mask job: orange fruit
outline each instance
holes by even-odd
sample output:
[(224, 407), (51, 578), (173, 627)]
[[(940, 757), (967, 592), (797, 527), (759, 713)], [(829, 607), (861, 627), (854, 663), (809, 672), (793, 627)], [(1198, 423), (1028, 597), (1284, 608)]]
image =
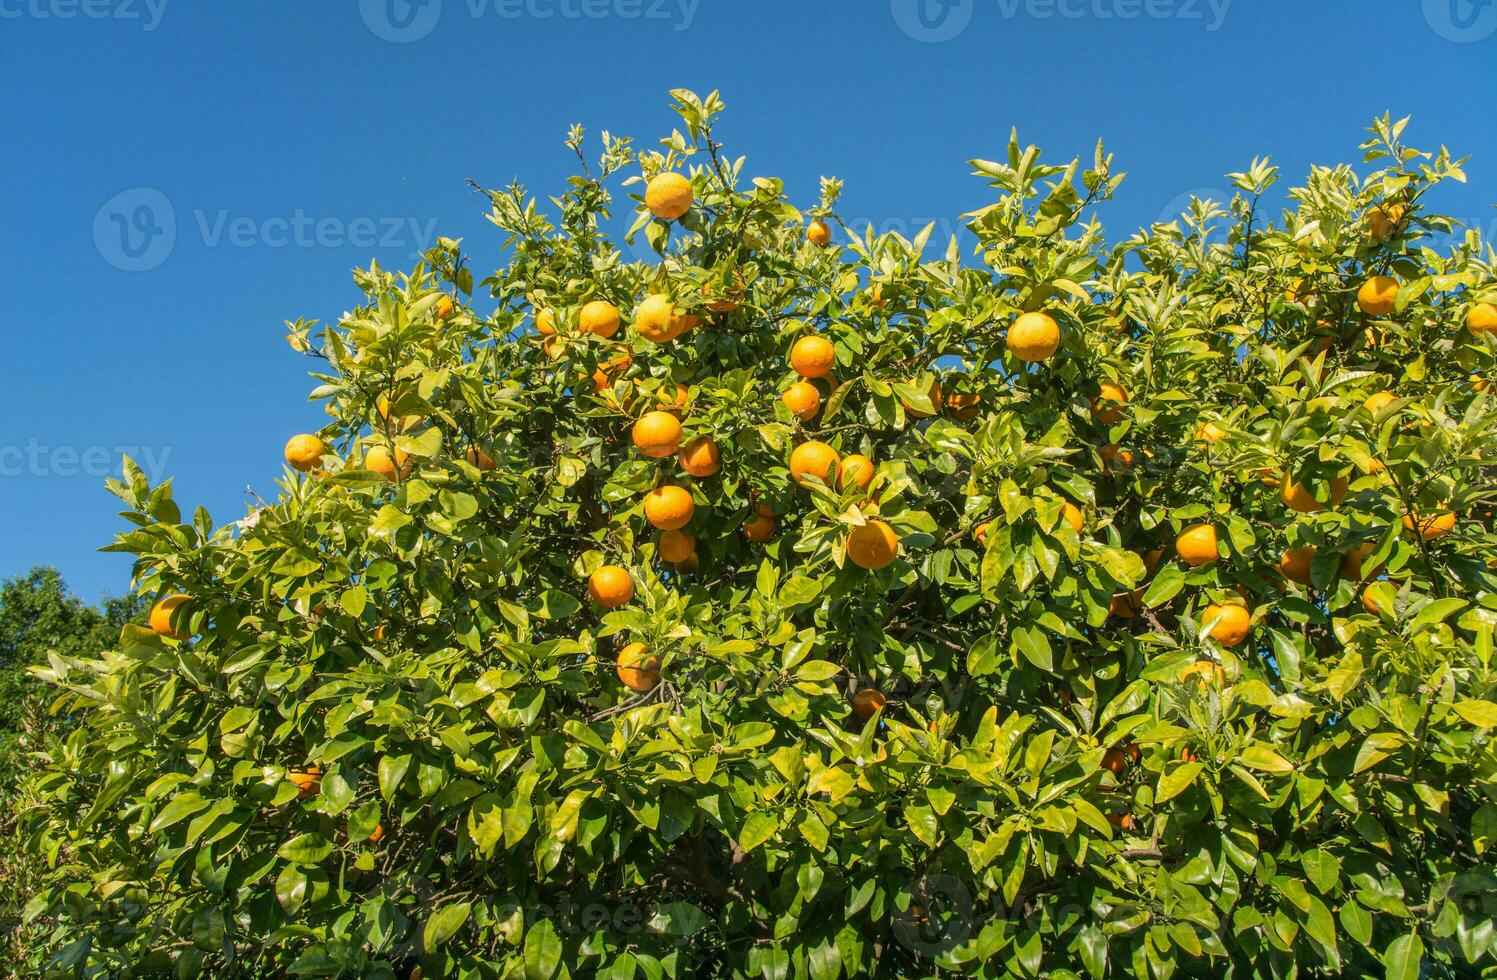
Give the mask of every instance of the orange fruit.
[(643, 338), (653, 343), (665, 343), (678, 337), (696, 326), (699, 320), (695, 315), (678, 312), (672, 300), (664, 294), (652, 294), (640, 303), (635, 312), (634, 329)]
[(1106, 750), (1099, 767), (1113, 774), (1114, 777), (1121, 778), (1126, 769), (1127, 763), (1127, 757), (1121, 748), (1114, 747)]
[(782, 395), (782, 400), (789, 410), (802, 421), (808, 421), (814, 418), (819, 411), (821, 402), (820, 394), (814, 386), (804, 381), (798, 381), (789, 386)]
[(645, 196), (646, 205), (654, 217), (671, 222), (681, 217), (691, 208), (693, 201), (693, 189), (689, 180), (679, 173), (667, 172), (652, 178), (647, 185)]
[(1105, 425), (1114, 425), (1123, 418), (1122, 406), (1127, 404), (1129, 400), (1128, 392), (1121, 386), (1112, 382), (1103, 382), (1100, 386), (1099, 393), (1092, 405), (1092, 410), (1098, 422)]
[(792, 347), (790, 354), (790, 366), (803, 378), (811, 379), (825, 377), (830, 374), (835, 366), (835, 349), (827, 339), (818, 335), (810, 335), (799, 338)]
[(642, 693), (652, 690), (660, 681), (659, 669), (661, 664), (661, 658), (657, 655), (651, 654), (644, 643), (635, 642), (627, 645), (619, 651), (616, 664), (616, 673), (623, 686), (633, 691)]
[(387, 446), (377, 445), (370, 448), (365, 454), (364, 467), (391, 482), (396, 482), (409, 474), (413, 466), (413, 459), (408, 453), (397, 448), (392, 452)]
[(1431, 514), (1408, 514), (1403, 517), (1403, 524), (1406, 529), (1417, 534), (1425, 541), (1431, 541), (1442, 537), (1453, 529), (1456, 523), (1456, 514), (1447, 511)]
[(158, 635), (179, 641), (189, 639), (191, 634), (173, 630), (173, 619), (180, 607), (191, 601), (191, 597), (185, 594), (172, 594), (161, 599), (152, 609), (149, 616), (149, 627)]
[(323, 457), (326, 453), (326, 447), (319, 437), (308, 434), (301, 434), (292, 437), (285, 446), (284, 454), (287, 464), (300, 472), (309, 473), (321, 468)]
[(980, 547), (985, 548), (992, 521), (979, 523), (973, 530), (973, 537)]
[(1146, 568), (1146, 572), (1152, 574), (1157, 568), (1164, 556), (1164, 548), (1155, 548), (1142, 553), (1141, 551), (1140, 556)]
[(1364, 610), (1375, 617), (1382, 618), (1383, 612), (1372, 600), (1371, 593), (1372, 583), (1370, 583), (1360, 591), (1360, 600)]
[(385, 837), (385, 832), (382, 823), (377, 825), (373, 832), (366, 839), (369, 844), (377, 844)]
[(1365, 409), (1375, 415), (1394, 402), (1397, 396), (1390, 392), (1382, 391), (1369, 396), (1364, 402)]
[(322, 772), (317, 765), (309, 765), (301, 769), (290, 770), (287, 774), (287, 780), (296, 787), (300, 798), (308, 798), (315, 795), (319, 792)]
[(1109, 444), (1099, 449), (1099, 456), (1102, 460), (1104, 465), (1121, 469), (1130, 469), (1134, 466), (1135, 456), (1131, 450), (1124, 449), (1116, 444)]
[(826, 223), (818, 219), (810, 222), (806, 229), (806, 239), (812, 244), (819, 247), (824, 247), (830, 244), (831, 238), (831, 230)]
[(870, 718), (887, 704), (887, 697), (877, 690), (870, 688), (859, 689), (853, 696), (851, 702), (852, 711), (856, 717), (865, 720)]
[(1305, 546), (1284, 551), (1277, 565), (1278, 571), (1286, 578), (1301, 585), (1309, 586), (1311, 582), (1311, 564), (1316, 554), (1315, 547)]
[(976, 416), (981, 399), (977, 393), (959, 392), (952, 395), (946, 399), (946, 404), (950, 409), (954, 418), (960, 421), (968, 421)]
[(882, 283), (874, 283), (866, 294), (868, 306), (878, 309), (882, 309), (887, 305), (887, 301), (883, 298), (883, 292)]
[(1367, 217), (1368, 224), (1371, 235), (1379, 242), (1385, 241), (1390, 238), (1401, 223), (1405, 213), (1405, 209), (1402, 205), (1392, 204), (1381, 204), (1369, 211)]
[(719, 448), (710, 437), (700, 436), (685, 444), (680, 450), (679, 459), (684, 470), (693, 477), (709, 477), (719, 472), (721, 468), (721, 460)]
[(593, 601), (609, 609), (617, 608), (629, 602), (634, 597), (634, 585), (629, 571), (621, 566), (613, 565), (604, 565), (597, 569), (589, 578), (588, 588), (589, 596)]
[(1141, 608), (1141, 602), (1144, 589), (1139, 589), (1132, 592), (1117, 593), (1112, 596), (1109, 605), (1109, 614), (1117, 618), (1124, 619), (1133, 619)]
[(1225, 671), (1221, 665), (1211, 661), (1198, 661), (1183, 668), (1178, 676), (1182, 684), (1186, 682), (1192, 677), (1199, 677), (1204, 682), (1214, 681), (1219, 685), (1225, 683), (1226, 678)]
[(1358, 306), (1365, 315), (1386, 316), (1394, 313), (1396, 296), (1399, 286), (1398, 282), (1390, 277), (1378, 275), (1368, 278), (1360, 288), (1357, 295)]
[(732, 286), (714, 293), (712, 284), (706, 283), (702, 284), (701, 292), (708, 301), (707, 305), (710, 310), (720, 313), (732, 312), (741, 306), (746, 287), (742, 273), (735, 272)]
[(496, 470), (496, 464), (492, 457), (480, 447), (475, 446), (469, 448), (465, 453), (466, 462), (485, 472)]
[(841, 459), (838, 465), (838, 484), (844, 490), (854, 483), (861, 490), (866, 490), (871, 483), (875, 472), (874, 462), (869, 457), (859, 454), (852, 454)]
[(1042, 312), (1027, 312), (1020, 315), (1007, 330), (1006, 343), (1009, 350), (1020, 360), (1027, 362), (1038, 362), (1047, 359), (1058, 349), (1060, 341), (1060, 328), (1051, 316)]
[(632, 365), (632, 354), (626, 353), (611, 359), (598, 367), (593, 376), (595, 392), (601, 393), (611, 387), (614, 375), (621, 374), (627, 371)]
[(1118, 813), (1110, 812), (1106, 814), (1106, 818), (1110, 825), (1121, 830), (1132, 830), (1136, 828), (1137, 824), (1133, 816), (1127, 813)]
[(807, 477), (814, 476), (829, 486), (833, 486), (833, 479), (839, 463), (839, 455), (835, 449), (824, 442), (813, 440), (801, 444), (792, 451), (789, 462), (790, 474), (797, 484), (804, 485)]
[[(933, 378), (926, 393), (934, 411), (940, 412), (943, 402), (943, 395), (938, 378)], [(933, 413), (913, 406), (901, 397), (901, 402), (907, 415), (916, 419), (922, 419), (930, 417)]]
[(444, 295), (438, 301), (436, 307), (436, 315), (439, 320), (444, 320), (448, 318), (453, 314), (455, 307), (451, 298)]
[(647, 520), (658, 530), (677, 530), (689, 523), (694, 515), (694, 502), (689, 492), (682, 487), (666, 484), (651, 491), (644, 498), (644, 509)]
[(1245, 606), (1239, 603), (1209, 604), (1204, 611), (1201, 620), (1203, 624), (1210, 623), (1209, 635), (1228, 648), (1238, 646), (1248, 635), (1251, 627), (1251, 614)]
[(861, 568), (873, 570), (884, 568), (894, 561), (898, 547), (898, 538), (892, 527), (883, 521), (874, 520), (853, 528), (849, 534), (847, 545), (847, 555), (850, 561)]
[(1497, 332), (1497, 304), (1485, 302), (1474, 305), (1466, 316), (1466, 328), (1473, 334), (1492, 333)]
[(675, 454), (680, 447), (682, 434), (681, 423), (677, 417), (669, 412), (659, 410), (648, 412), (635, 422), (632, 432), (633, 443), (640, 453), (650, 458), (661, 459)]
[(1478, 394), (1486, 390), (1489, 383), (1478, 374), (1472, 374), (1469, 378), (1472, 390)]
[(1198, 442), (1215, 443), (1227, 437), (1227, 432), (1214, 422), (1208, 421), (1197, 428), (1194, 438)]
[(773, 517), (762, 512), (757, 514), (743, 525), (743, 532), (750, 541), (757, 543), (763, 543), (772, 537), (776, 529), (776, 522)]
[(669, 530), (661, 532), (657, 549), (657, 553), (661, 560), (673, 564), (685, 561), (695, 554), (696, 540), (695, 535), (679, 530)]
[(1077, 506), (1067, 500), (1063, 505), (1063, 516), (1066, 522), (1068, 522), (1077, 534), (1081, 535), (1084, 525), (1084, 516), (1081, 510)]
[(538, 333), (544, 336), (555, 335), (555, 313), (549, 308), (542, 308), (534, 313), (534, 322)]
[(1185, 528), (1176, 539), (1176, 552), (1188, 565), (1199, 566), (1215, 561), (1219, 557), (1217, 535), (1213, 526), (1205, 524), (1198, 524)]
[[(1280, 485), (1280, 496), (1283, 503), (1292, 510), (1299, 513), (1312, 513), (1324, 510), (1324, 506), (1304, 484), (1293, 483), (1287, 470), (1283, 475)], [(1331, 507), (1339, 506), (1347, 491), (1348, 481), (1344, 476), (1331, 479)]]
[(593, 334), (605, 338), (611, 338), (618, 332), (620, 324), (620, 312), (613, 304), (602, 300), (593, 300), (583, 306), (579, 315), (579, 328), (581, 332)]
[(1369, 542), (1352, 547), (1342, 557), (1340, 565), (1340, 573), (1342, 577), (1354, 581), (1359, 581), (1364, 577), (1363, 566), (1365, 561), (1375, 549), (1374, 543)]

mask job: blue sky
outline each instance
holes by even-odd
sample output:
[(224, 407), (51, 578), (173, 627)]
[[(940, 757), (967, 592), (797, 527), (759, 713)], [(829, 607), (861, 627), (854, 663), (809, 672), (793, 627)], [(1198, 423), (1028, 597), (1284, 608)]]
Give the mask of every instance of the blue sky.
[(753, 173), (780, 175), (797, 203), (812, 203), (821, 174), (844, 178), (843, 216), (910, 233), (929, 220), (946, 221), (989, 200), (964, 161), (1001, 155), (1011, 126), (1055, 160), (1088, 153), (1100, 136), (1130, 176), (1103, 219), (1120, 238), (1198, 190), (1226, 187), (1223, 175), (1268, 152), (1292, 179), (1314, 164), (1349, 160), (1374, 114), (1414, 114), (1411, 142), (1470, 154), (1470, 183), (1436, 203), (1493, 233), (1497, 198), (1497, 3), (1441, 0), (427, 0), (419, 8), (401, 0), (0, 0), (0, 73), (7, 152), (0, 154), (6, 384), (0, 387), (0, 577), (53, 563), (85, 599), (128, 587), (129, 558), (96, 553), (123, 526), (102, 484), (128, 446), (156, 477), (172, 477), (183, 507), (205, 505), (220, 523), (242, 516), (247, 485), (270, 497), (287, 436), (319, 427), (325, 417), (306, 400), (309, 364), (284, 345), (284, 319), (334, 317), (357, 299), (348, 270), (371, 259), (406, 268), (434, 233), (466, 238), (477, 272), (497, 262), (498, 237), (464, 178), (496, 187), (518, 177), (536, 194), (557, 191), (572, 162), (561, 141), (569, 122), (653, 141), (672, 127), (667, 88), (720, 89), (729, 108), (720, 132)]

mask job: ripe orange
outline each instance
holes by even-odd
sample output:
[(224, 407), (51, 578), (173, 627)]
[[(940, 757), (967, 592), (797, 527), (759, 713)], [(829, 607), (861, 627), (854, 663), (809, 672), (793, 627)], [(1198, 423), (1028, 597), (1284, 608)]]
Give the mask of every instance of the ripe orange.
[(308, 798), (315, 795), (319, 792), (322, 772), (319, 767), (314, 764), (300, 769), (295, 769), (288, 771), (287, 780), (296, 787), (300, 798)]
[(1038, 362), (1047, 359), (1058, 349), (1060, 341), (1060, 328), (1051, 316), (1042, 312), (1027, 312), (1020, 315), (1010, 326), (1006, 334), (1007, 348), (1019, 359), (1026, 362)]
[(593, 376), (595, 392), (601, 393), (612, 386), (614, 376), (626, 372), (632, 365), (632, 355), (627, 352), (611, 359), (598, 367)]
[(665, 343), (678, 337), (696, 326), (700, 320), (694, 315), (678, 312), (669, 296), (662, 294), (652, 294), (640, 303), (635, 312), (634, 328), (641, 337), (653, 343)]
[(323, 457), (326, 453), (326, 447), (319, 437), (308, 434), (301, 434), (292, 437), (285, 446), (284, 453), (286, 463), (299, 472), (309, 473), (321, 468)]
[(1179, 675), (1179, 680), (1184, 684), (1192, 677), (1199, 677), (1204, 683), (1213, 681), (1218, 685), (1224, 684), (1226, 679), (1225, 669), (1220, 665), (1212, 661), (1198, 661), (1183, 668)]
[(719, 472), (721, 468), (720, 452), (716, 444), (710, 437), (700, 436), (689, 442), (680, 449), (680, 462), (684, 470), (693, 477), (709, 477)]
[(1211, 443), (1218, 442), (1227, 436), (1227, 432), (1214, 422), (1208, 421), (1197, 428), (1195, 435), (1196, 441)]
[(1497, 304), (1486, 302), (1475, 304), (1468, 313), (1466, 321), (1467, 329), (1473, 334), (1492, 333), (1497, 332)]
[(978, 524), (973, 530), (973, 537), (980, 547), (985, 548), (989, 532), (993, 522), (989, 521)]
[(852, 711), (856, 717), (865, 720), (869, 719), (887, 704), (887, 697), (877, 690), (870, 688), (864, 688), (857, 691), (853, 696), (851, 700)]
[(1124, 449), (1116, 444), (1109, 444), (1099, 449), (1099, 455), (1105, 466), (1122, 469), (1130, 469), (1134, 466), (1135, 456), (1131, 450)]
[(465, 457), (466, 461), (480, 470), (486, 472), (496, 470), (496, 463), (492, 457), (480, 447), (474, 446), (465, 451)]
[(689, 492), (682, 487), (666, 484), (651, 491), (644, 498), (644, 509), (647, 520), (658, 530), (677, 530), (689, 523), (694, 514), (694, 502)]
[(667, 172), (652, 178), (647, 185), (645, 196), (646, 206), (655, 217), (663, 220), (672, 221), (681, 217), (691, 208), (693, 201), (693, 189), (689, 180), (679, 173)]
[(1215, 561), (1219, 557), (1217, 535), (1213, 526), (1205, 524), (1198, 524), (1186, 528), (1177, 537), (1175, 547), (1181, 559), (1191, 566), (1200, 566)]
[(840, 456), (835, 449), (824, 442), (813, 440), (801, 444), (792, 451), (789, 462), (790, 473), (797, 484), (805, 485), (807, 477), (814, 476), (829, 486), (833, 486), (833, 477), (837, 470)]
[(618, 332), (620, 324), (620, 313), (617, 307), (606, 301), (600, 300), (593, 300), (582, 307), (579, 316), (579, 328), (581, 332), (593, 334), (605, 338), (611, 338)]
[(454, 304), (451, 298), (444, 295), (438, 301), (436, 307), (436, 315), (439, 320), (444, 320), (450, 317), (453, 313), (455, 309)]
[[(172, 594), (163, 598), (152, 608), (149, 618), (150, 628), (158, 635), (179, 641), (189, 639), (191, 634), (173, 630), (173, 620), (181, 606), (191, 601), (191, 597), (185, 594)], [(186, 625), (184, 616), (183, 625)]]
[(1453, 529), (1456, 523), (1456, 514), (1447, 511), (1430, 514), (1408, 514), (1403, 517), (1403, 524), (1406, 529), (1417, 534), (1426, 542), (1442, 537)]
[(685, 561), (695, 554), (696, 540), (695, 536), (680, 530), (668, 530), (661, 532), (657, 549), (657, 553), (660, 559), (668, 563), (675, 564)]
[(893, 562), (897, 554), (898, 538), (892, 527), (883, 521), (874, 520), (852, 529), (847, 541), (847, 555), (850, 561), (861, 568), (873, 570), (884, 568)]
[(829, 341), (820, 335), (810, 335), (799, 338), (792, 347), (790, 354), (790, 366), (803, 378), (811, 379), (825, 377), (830, 374), (835, 366), (835, 349)]
[(815, 246), (822, 247), (829, 245), (831, 238), (831, 230), (826, 223), (818, 219), (810, 222), (806, 230), (806, 239)]
[(645, 643), (635, 642), (627, 645), (619, 651), (617, 658), (616, 673), (623, 686), (633, 691), (642, 693), (652, 690), (660, 681), (659, 669), (661, 664), (661, 657), (650, 653)]
[(1117, 778), (1121, 778), (1127, 767), (1127, 757), (1122, 749), (1113, 747), (1106, 750), (1100, 764), (1100, 768), (1105, 769)]
[(1285, 550), (1277, 564), (1278, 571), (1286, 578), (1301, 585), (1309, 586), (1311, 582), (1311, 564), (1316, 554), (1316, 549), (1310, 546)]
[[(926, 394), (935, 412), (940, 412), (943, 402), (943, 394), (938, 378), (933, 378)], [(901, 402), (907, 415), (916, 419), (922, 419), (930, 417), (933, 413), (913, 406), (901, 397)]]
[(1105, 425), (1114, 425), (1123, 418), (1122, 406), (1127, 404), (1129, 400), (1128, 392), (1121, 386), (1112, 382), (1103, 382), (1100, 386), (1099, 393), (1092, 406), (1092, 410), (1098, 422)]
[(1210, 624), (1208, 633), (1222, 645), (1230, 648), (1238, 645), (1248, 636), (1251, 626), (1251, 614), (1245, 606), (1239, 603), (1209, 604), (1202, 614), (1201, 620), (1203, 624)]
[(382, 823), (377, 825), (373, 832), (367, 837), (367, 842), (371, 844), (377, 844), (385, 837), (385, 832)]
[[(1280, 494), (1282, 502), (1293, 511), (1300, 513), (1313, 513), (1321, 511), (1326, 508), (1304, 484), (1294, 483), (1286, 470), (1280, 484)], [(1347, 493), (1348, 481), (1344, 476), (1331, 479), (1331, 507), (1339, 506)]]
[(1063, 517), (1072, 527), (1076, 534), (1081, 535), (1084, 525), (1084, 516), (1082, 511), (1073, 503), (1066, 501), (1063, 505)]
[(1397, 396), (1387, 391), (1382, 391), (1369, 396), (1364, 402), (1365, 409), (1375, 415), (1394, 402)]
[(534, 313), (534, 323), (539, 334), (549, 336), (555, 334), (555, 313), (549, 308), (542, 308)]
[(773, 516), (760, 512), (742, 526), (745, 535), (751, 542), (762, 543), (769, 540), (773, 535), (777, 526)]
[(800, 381), (789, 386), (782, 395), (782, 400), (789, 410), (802, 421), (808, 421), (814, 418), (819, 411), (821, 402), (820, 394), (816, 388), (808, 382)]
[(1390, 238), (1401, 223), (1405, 213), (1405, 209), (1402, 205), (1394, 204), (1381, 204), (1369, 211), (1367, 217), (1370, 233), (1377, 241), (1382, 242)]
[(968, 392), (957, 392), (946, 399), (946, 404), (950, 409), (954, 418), (960, 421), (968, 421), (976, 416), (981, 400), (979, 394)]
[(681, 424), (678, 418), (669, 412), (659, 410), (648, 412), (635, 422), (632, 432), (633, 443), (638, 451), (650, 458), (661, 459), (675, 454), (680, 447), (682, 432)]
[(1126, 831), (1133, 830), (1137, 827), (1137, 823), (1132, 815), (1128, 813), (1120, 813), (1110, 812), (1106, 814), (1106, 818), (1110, 825), (1118, 829)]
[(397, 448), (392, 452), (387, 446), (377, 445), (370, 448), (365, 455), (364, 468), (392, 482), (396, 482), (409, 474), (413, 466), (413, 459), (408, 453)]
[(1352, 547), (1342, 557), (1340, 565), (1340, 573), (1342, 577), (1354, 581), (1359, 581), (1364, 577), (1363, 566), (1365, 561), (1375, 549), (1374, 543), (1369, 542)]
[(1399, 286), (1398, 282), (1390, 277), (1378, 275), (1368, 278), (1360, 288), (1357, 295), (1358, 306), (1365, 315), (1386, 316), (1394, 313), (1396, 296)]
[(634, 597), (634, 585), (628, 569), (615, 565), (604, 565), (597, 569), (589, 578), (588, 590), (590, 598), (595, 602), (609, 609), (617, 608), (629, 602)]
[(874, 462), (867, 456), (860, 454), (853, 454), (841, 459), (838, 465), (838, 484), (844, 490), (854, 484), (861, 490), (866, 490), (871, 483), (875, 472)]

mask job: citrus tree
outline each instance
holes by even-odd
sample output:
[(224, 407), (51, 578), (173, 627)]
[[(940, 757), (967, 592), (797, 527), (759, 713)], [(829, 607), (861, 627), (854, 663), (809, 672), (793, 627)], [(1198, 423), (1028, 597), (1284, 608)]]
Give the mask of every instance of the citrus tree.
[[(328, 425), (290, 440), (280, 497), (221, 528), (131, 467), (114, 486), (134, 527), (111, 547), (135, 554), (138, 589), (158, 600), (150, 629), (130, 628), (98, 659), (56, 656), (45, 673), (78, 727), (50, 745), (25, 833), (56, 870), (27, 912), (52, 924), (52, 971), (323, 976), (1110, 976), (1474, 973), (1493, 969), (1494, 746), (1493, 397), (1497, 254), (1425, 201), (1462, 163), (1405, 147), (1402, 121), (1378, 120), (1362, 150), (1375, 172), (1317, 167), (1275, 221), (1265, 200), (1279, 175), (1265, 159), (1234, 176), (1236, 195), (1109, 245), (1094, 214), (1123, 180), (1107, 153), (1057, 166), (1014, 138), (1003, 161), (972, 161), (987, 201), (966, 217), (976, 254), (840, 226), (834, 179), (802, 210), (718, 142), (719, 97), (674, 92), (682, 128), (649, 151), (604, 133), (598, 157), (571, 131), (580, 173), (544, 205), (517, 186), (486, 193), (508, 263), (478, 283), (460, 243), (443, 239), (410, 275), (359, 270), (360, 304), (335, 323), (293, 322), (290, 343), (320, 361), (313, 392)], [(623, 246), (605, 232), (619, 211), (635, 215)]]

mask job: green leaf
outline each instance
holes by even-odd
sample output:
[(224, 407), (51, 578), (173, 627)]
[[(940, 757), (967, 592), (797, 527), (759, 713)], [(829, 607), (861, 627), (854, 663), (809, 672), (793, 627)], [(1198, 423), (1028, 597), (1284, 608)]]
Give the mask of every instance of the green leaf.
[(707, 923), (708, 919), (704, 912), (696, 906), (686, 902), (679, 901), (662, 905), (651, 920), (648, 927), (654, 932), (682, 938), (689, 938), (701, 930)]
[(1477, 727), (1486, 729), (1497, 727), (1497, 705), (1489, 701), (1476, 699), (1455, 702), (1453, 707), (1456, 713), (1469, 723)]
[(423, 949), (428, 952), (434, 951), (444, 944), (465, 925), (470, 915), (471, 907), (470, 902), (458, 902), (446, 905), (440, 908), (427, 919), (422, 929), (422, 941)]
[(1423, 943), (1416, 931), (1396, 937), (1383, 953), (1386, 980), (1419, 980), (1424, 953)]
[(778, 819), (772, 812), (761, 810), (750, 814), (744, 823), (743, 828), (739, 835), (738, 846), (745, 853), (750, 852), (773, 837), (778, 832)]
[(1204, 764), (1197, 762), (1189, 762), (1178, 765), (1161, 775), (1156, 793), (1156, 803), (1162, 803), (1178, 795), (1191, 785), (1204, 768)]
[(282, 844), (276, 853), (284, 860), (304, 865), (314, 865), (319, 863), (332, 852), (333, 846), (327, 839), (316, 833), (304, 833)]

